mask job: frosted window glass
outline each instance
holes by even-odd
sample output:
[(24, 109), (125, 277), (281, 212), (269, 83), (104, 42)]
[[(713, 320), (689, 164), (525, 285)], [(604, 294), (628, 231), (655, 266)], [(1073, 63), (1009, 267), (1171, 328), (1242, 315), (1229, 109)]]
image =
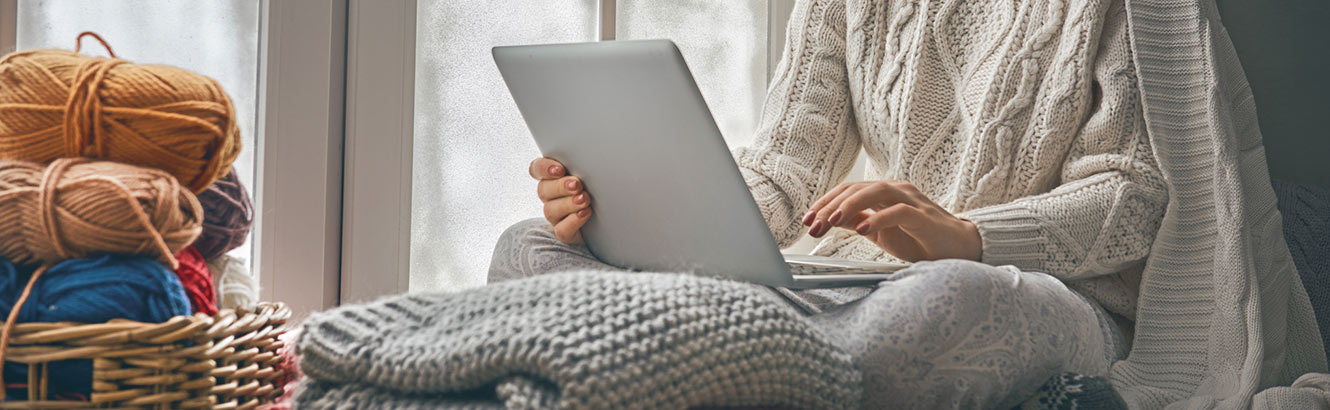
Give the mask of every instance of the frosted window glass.
[(767, 83), (768, 0), (619, 0), (617, 7), (616, 37), (620, 40), (662, 38), (671, 39), (679, 46), (718, 125), (731, 148), (746, 145), (752, 141)]
[[(209, 1), (183, 0), (18, 0), (17, 46), (19, 50), (43, 48), (74, 49), (76, 35), (84, 31), (94, 31), (105, 39), (119, 57), (136, 63), (174, 65), (217, 79), (232, 99), (236, 109), (243, 147), (235, 165), (239, 177), (250, 190), (255, 201), (261, 200), (252, 194), (254, 183), (255, 122), (258, 63), (260, 2), (251, 0)], [(105, 51), (94, 39), (84, 38), (82, 53), (105, 56)], [(251, 250), (248, 242), (231, 254), (250, 259)]]
[(542, 215), (533, 180), (527, 175), (527, 163), (540, 155), (492, 60), (490, 48), (499, 45), (585, 41), (595, 40), (597, 0), (549, 0), (514, 2), (438, 0), (417, 1), (417, 55), (413, 173), (410, 291), (448, 290), (483, 285), (494, 245), (504, 229), (517, 221)]

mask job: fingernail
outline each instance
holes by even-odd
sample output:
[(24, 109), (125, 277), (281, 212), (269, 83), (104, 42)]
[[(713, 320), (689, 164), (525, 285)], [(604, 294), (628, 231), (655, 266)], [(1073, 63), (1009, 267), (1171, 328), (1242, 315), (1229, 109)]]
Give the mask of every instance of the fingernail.
[(579, 210), (577, 213), (578, 216), (584, 218), (588, 217), (590, 213), (590, 208), (586, 208)]
[(866, 234), (870, 227), (870, 223), (865, 222), (858, 225), (855, 230), (860, 234), (862, 235)]
[(838, 209), (831, 214), (828, 221), (831, 225), (839, 225), (843, 216), (843, 211)]
[(578, 184), (577, 180), (573, 179), (574, 180), (569, 180), (566, 184), (567, 189), (571, 191), (577, 191), (578, 189)]
[(553, 165), (549, 167), (549, 171), (551, 175), (560, 175), (562, 172), (562, 167), (558, 165)]
[(582, 204), (586, 202), (586, 195), (587, 194), (583, 193), (574, 197), (573, 203), (577, 204)]
[(812, 225), (810, 229), (810, 236), (814, 237), (818, 237), (822, 234), (820, 232), (824, 226), (824, 223), (820, 220), (816, 220)]
[(806, 226), (811, 226), (815, 217), (815, 212), (809, 210), (802, 219), (802, 224)]

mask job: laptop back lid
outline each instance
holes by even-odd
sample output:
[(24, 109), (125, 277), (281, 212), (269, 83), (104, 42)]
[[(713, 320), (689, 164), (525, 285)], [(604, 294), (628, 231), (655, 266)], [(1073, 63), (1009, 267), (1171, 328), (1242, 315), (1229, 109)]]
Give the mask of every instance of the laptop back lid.
[(504, 47), (495, 47), (492, 52), (504, 79), (542, 154), (563, 163), (571, 175), (580, 177), (590, 195), (593, 214), (581, 232), (591, 251), (601, 260), (617, 266), (645, 271), (692, 272), (778, 286), (789, 286), (793, 280), (779, 250), (730, 153), (677, 47), (668, 40), (649, 40)]

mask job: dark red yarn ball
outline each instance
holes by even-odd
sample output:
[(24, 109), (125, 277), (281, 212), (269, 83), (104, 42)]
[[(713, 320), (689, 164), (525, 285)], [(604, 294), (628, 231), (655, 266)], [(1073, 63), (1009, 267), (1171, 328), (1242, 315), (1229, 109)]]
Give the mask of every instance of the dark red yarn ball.
[(193, 245), (183, 249), (175, 255), (178, 262), (178, 267), (175, 272), (184, 288), (193, 312), (213, 315), (217, 314), (216, 299), (213, 277), (201, 253)]

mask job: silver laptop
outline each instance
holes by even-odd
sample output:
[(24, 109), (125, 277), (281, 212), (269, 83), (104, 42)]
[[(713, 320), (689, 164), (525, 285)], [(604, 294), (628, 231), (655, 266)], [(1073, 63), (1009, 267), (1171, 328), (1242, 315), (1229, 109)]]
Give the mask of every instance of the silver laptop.
[(775, 286), (798, 288), (836, 287), (875, 284), (905, 265), (855, 261), (803, 255), (782, 255), (676, 45), (668, 39), (502, 47), (493, 48), (493, 57), (542, 154), (563, 163), (570, 174), (580, 177), (591, 196), (594, 212), (581, 233), (591, 251), (604, 262), (632, 270), (697, 273)]

